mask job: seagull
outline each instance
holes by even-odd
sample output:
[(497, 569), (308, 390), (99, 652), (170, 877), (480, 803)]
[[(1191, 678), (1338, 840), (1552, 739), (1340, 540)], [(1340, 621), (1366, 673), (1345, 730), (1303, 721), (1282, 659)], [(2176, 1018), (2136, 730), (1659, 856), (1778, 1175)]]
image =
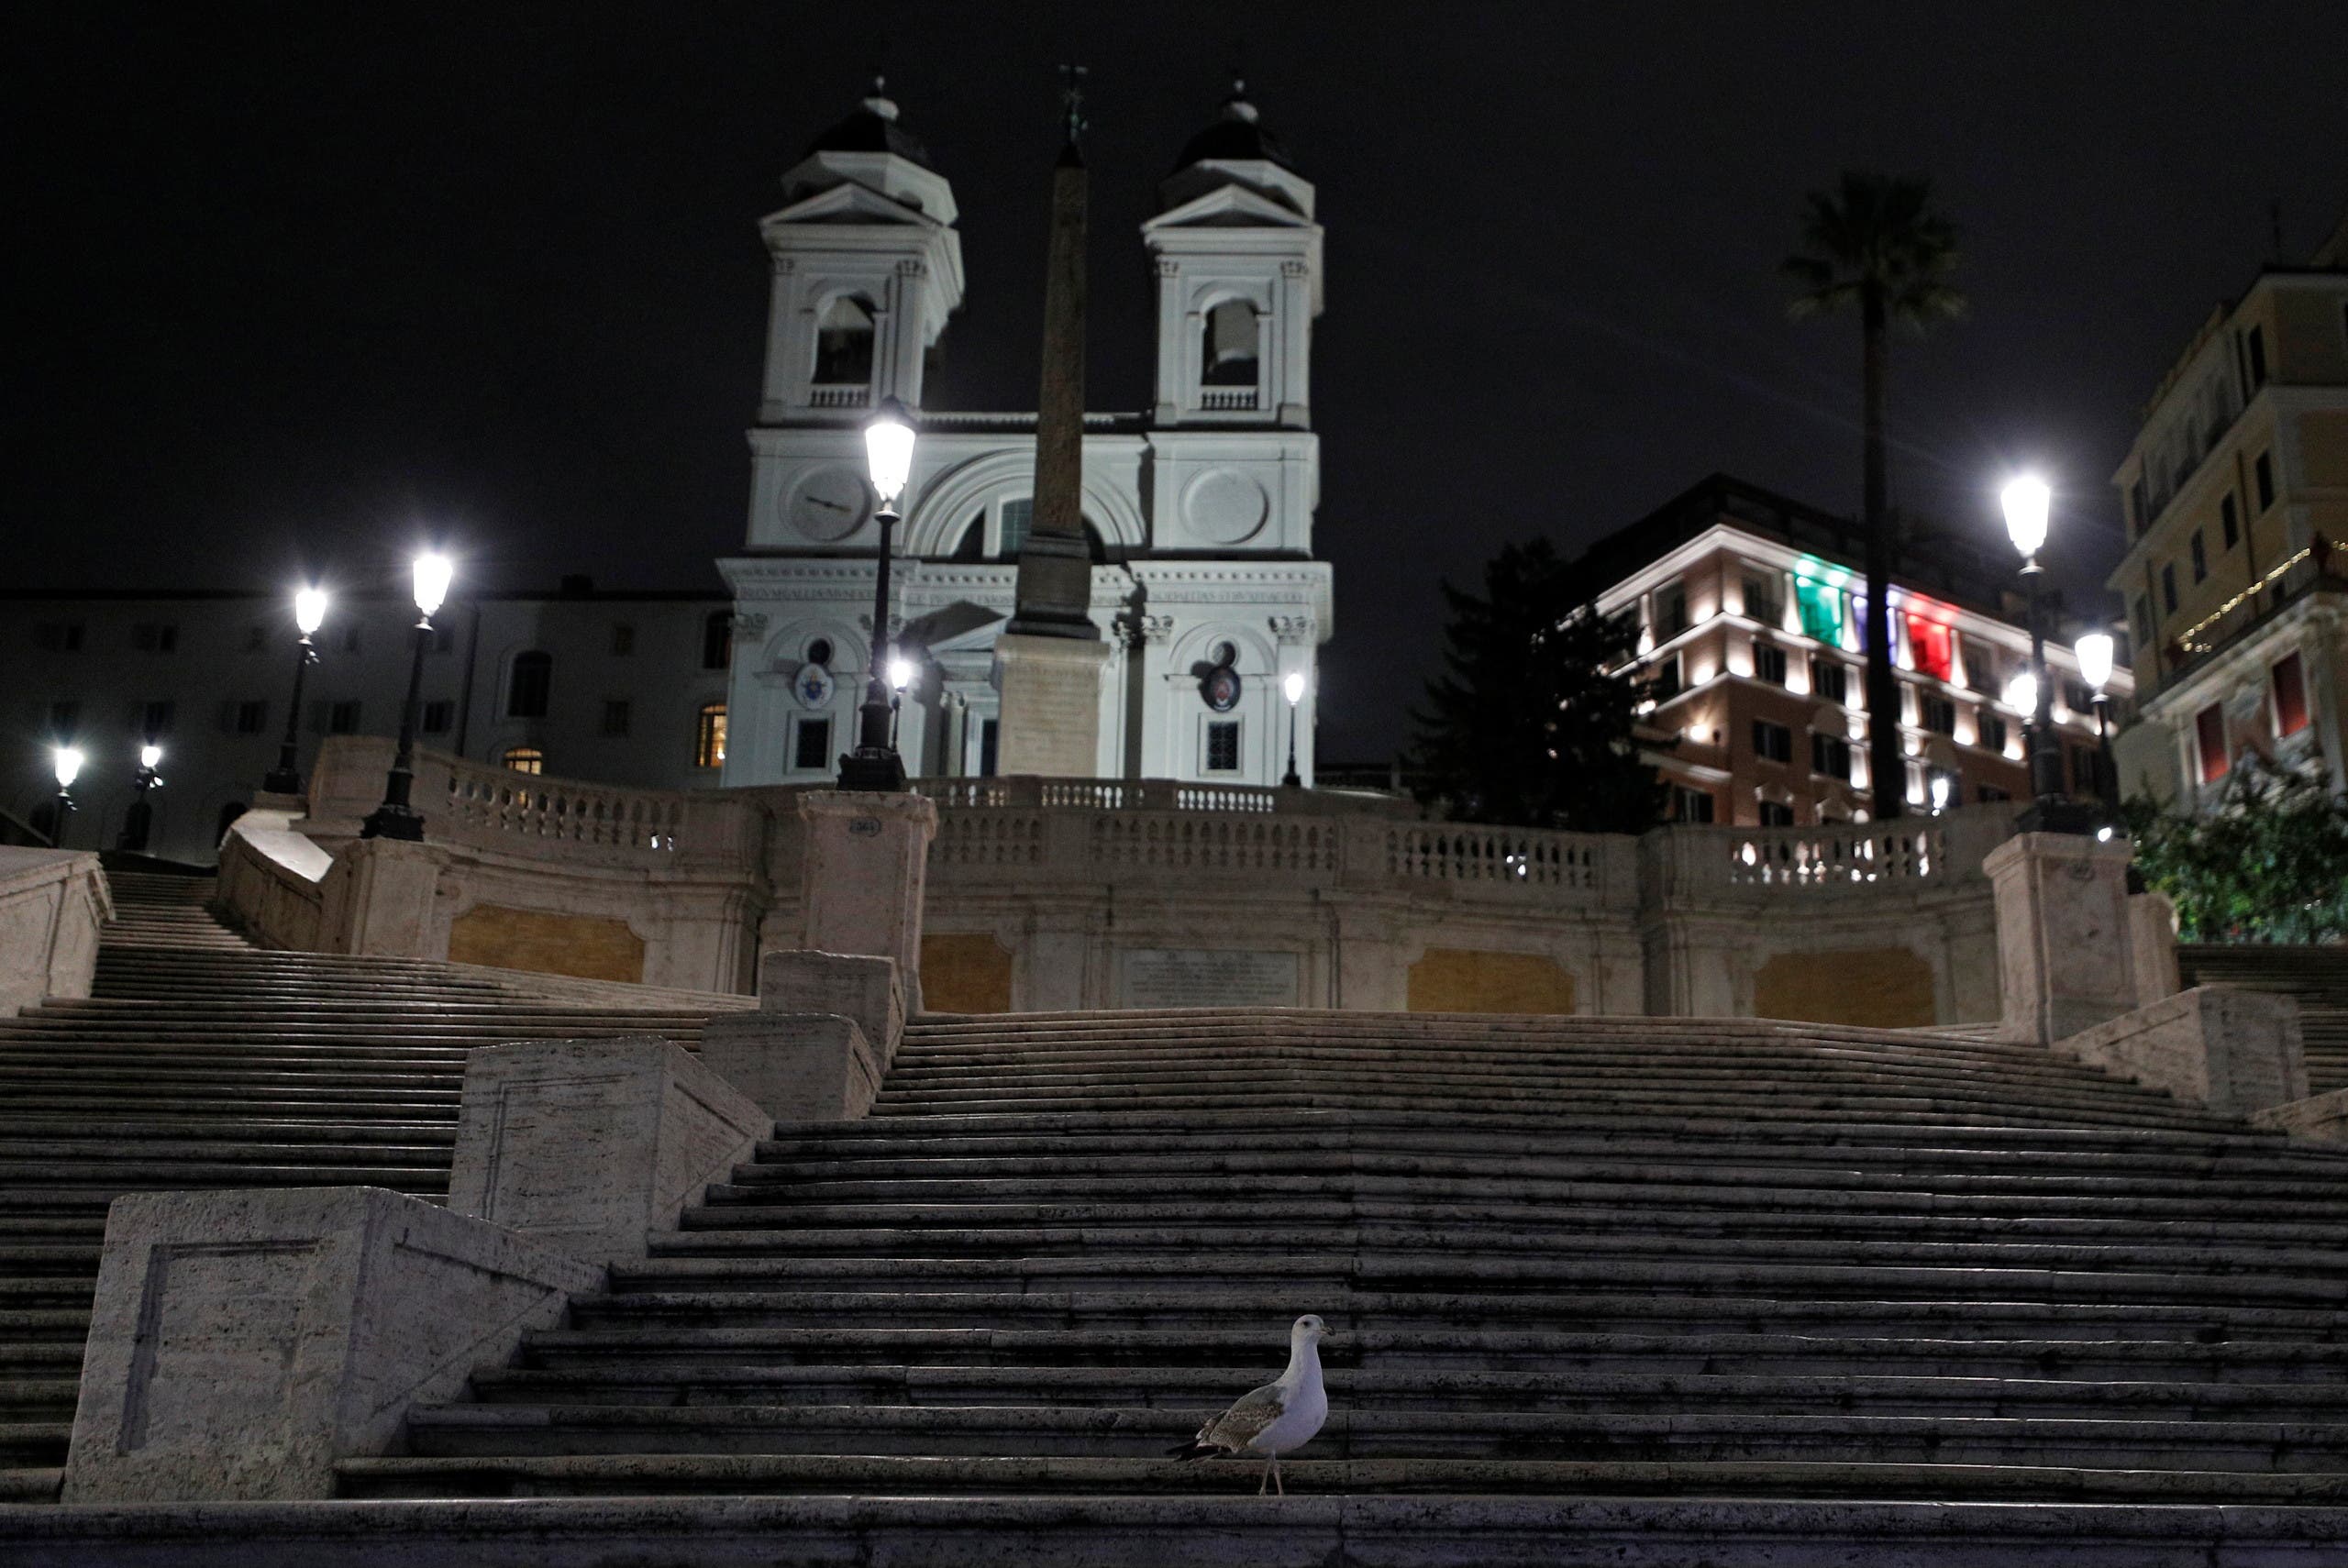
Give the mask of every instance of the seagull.
[(1286, 1369), (1278, 1380), (1254, 1390), (1203, 1425), (1192, 1441), (1168, 1451), (1187, 1462), (1224, 1454), (1264, 1457), (1266, 1463), (1257, 1495), (1263, 1495), (1268, 1485), (1279, 1486), (1279, 1495), (1285, 1496), (1279, 1471), (1279, 1457), (1305, 1444), (1319, 1432), (1329, 1410), (1316, 1344), (1328, 1331), (1319, 1316), (1308, 1314), (1296, 1320), (1290, 1331), (1290, 1356)]

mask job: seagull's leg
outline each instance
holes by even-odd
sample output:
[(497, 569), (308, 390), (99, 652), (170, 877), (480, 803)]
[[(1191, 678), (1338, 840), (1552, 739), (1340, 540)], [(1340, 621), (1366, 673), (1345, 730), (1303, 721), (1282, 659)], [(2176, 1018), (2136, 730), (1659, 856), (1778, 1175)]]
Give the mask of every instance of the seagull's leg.
[(1279, 1461), (1279, 1456), (1275, 1454), (1272, 1460), (1272, 1474), (1278, 1495), (1284, 1497), (1285, 1494)]
[(1259, 1480), (1258, 1496), (1263, 1496), (1268, 1487), (1273, 1465), (1276, 1462), (1276, 1458), (1268, 1459)]

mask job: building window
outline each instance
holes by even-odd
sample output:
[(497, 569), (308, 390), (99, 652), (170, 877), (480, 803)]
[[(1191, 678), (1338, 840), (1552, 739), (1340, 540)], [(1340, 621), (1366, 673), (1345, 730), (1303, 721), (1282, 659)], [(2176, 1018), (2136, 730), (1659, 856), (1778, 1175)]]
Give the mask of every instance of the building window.
[(2189, 539), (2189, 553), (2193, 582), (2198, 584), (2207, 579), (2207, 562), (2204, 540), (2200, 531), (2196, 528)]
[(1205, 727), (1205, 751), (1202, 772), (1236, 772), (1240, 767), (1240, 723), (1235, 720), (1210, 721)]
[(423, 703), (420, 723), (424, 733), (433, 734), (445, 734), (452, 728), (454, 715), (454, 702), (449, 700), (434, 700)]
[(2222, 778), (2231, 767), (2226, 746), (2225, 725), (2221, 707), (2213, 704), (2198, 712), (2196, 720), (2196, 737), (2198, 755), (2198, 774), (2201, 783), (2208, 784)]
[(1780, 723), (1756, 719), (1752, 723), (1753, 748), (1759, 756), (1778, 763), (1789, 763), (1792, 756), (1790, 727)]
[(543, 775), (545, 768), (545, 756), (538, 747), (516, 746), (505, 749), (501, 757), (501, 765), (509, 770), (530, 775)]
[[(794, 728), (793, 768), (800, 771), (826, 771), (832, 767), (831, 745), (831, 719), (827, 716), (799, 718)], [(716, 760), (722, 761), (724, 714), (718, 714), (719, 745)], [(702, 766), (714, 766), (714, 762), (703, 762)]]
[(874, 321), (870, 307), (854, 295), (841, 295), (828, 304), (818, 324), (813, 381), (819, 385), (867, 385), (871, 379), (874, 346)]
[(1000, 558), (1014, 558), (1023, 549), (1032, 524), (1033, 498), (1020, 498), (1003, 502), (1000, 507), (997, 554)]
[(2300, 656), (2296, 651), (2276, 664), (2271, 670), (2271, 680), (2276, 732), (2279, 738), (2291, 735), (2307, 727), (2308, 718), (2303, 671)]
[(729, 668), (732, 649), (732, 619), (730, 611), (711, 612), (704, 619), (702, 657), (702, 667), (709, 671)]
[(172, 624), (143, 623), (136, 625), (133, 632), (133, 646), (138, 652), (167, 654), (176, 651), (178, 627)]
[(1825, 701), (1839, 704), (1847, 703), (1847, 667), (1834, 659), (1813, 657), (1811, 662), (1811, 685), (1813, 692)]
[(2245, 341), (2249, 375), (2249, 385), (2254, 392), (2264, 385), (2267, 379), (2267, 363), (2262, 326), (2254, 325), (2247, 332)]
[(1794, 812), (1790, 804), (1763, 799), (1758, 805), (1759, 825), (1766, 827), (1789, 827), (1795, 824)]
[(636, 628), (630, 624), (615, 624), (611, 629), (611, 654), (615, 657), (628, 657), (634, 655), (636, 640)]
[(49, 733), (59, 743), (70, 742), (78, 734), (81, 706), (77, 701), (60, 701), (50, 703), (48, 711)]
[(358, 700), (335, 701), (327, 705), (326, 731), (332, 734), (349, 734), (360, 733), (361, 704)]
[(174, 718), (174, 703), (169, 701), (151, 701), (141, 703), (138, 724), (139, 734), (148, 740), (157, 739), (171, 734)]
[(1655, 635), (1658, 641), (1667, 640), (1687, 631), (1689, 623), (1685, 585), (1676, 582), (1656, 591), (1655, 598)]
[(1675, 653), (1658, 661), (1652, 667), (1653, 672), (1650, 678), (1650, 697), (1658, 704), (1675, 700), (1684, 690), (1681, 655)]
[(1767, 577), (1749, 574), (1744, 577), (1742, 586), (1744, 613), (1747, 617), (1771, 628), (1781, 627), (1783, 620), (1783, 606), (1774, 581)]
[(84, 625), (80, 623), (44, 623), (36, 627), (35, 646), (43, 651), (74, 653), (82, 651), (84, 639)]
[(2085, 714), (2092, 712), (2095, 700), (2094, 690), (2082, 681), (2071, 680), (2065, 683), (2064, 690), (2066, 706), (2073, 713)]
[(247, 735), (261, 734), (266, 727), (267, 705), (266, 701), (243, 701), (235, 706), (230, 728), (234, 734)]
[(1926, 693), (1922, 695), (1920, 704), (1922, 723), (1926, 730), (1945, 735), (1955, 734), (1956, 712), (1955, 702), (1947, 697)]
[(2094, 746), (2074, 745), (2069, 748), (2071, 788), (2074, 795), (2093, 796), (2099, 792), (2099, 754)]
[(1787, 657), (1784, 648), (1766, 644), (1757, 644), (1755, 649), (1755, 674), (1758, 679), (1783, 687), (1787, 679)]
[(1978, 745), (1984, 749), (2001, 753), (2006, 749), (2008, 739), (2008, 727), (2005, 719), (2001, 716), (1984, 711), (1978, 716)]
[(994, 777), (997, 769), (1000, 726), (998, 718), (990, 717), (982, 720), (980, 726), (978, 772), (980, 777)]
[(1949, 625), (1911, 613), (1905, 616), (1912, 668), (1938, 680), (1948, 681), (1953, 678), (1953, 634)]
[(2274, 504), (2275, 496), (2271, 450), (2261, 452), (2255, 459), (2254, 467), (2258, 512), (2262, 514)]
[[(724, 702), (705, 702), (697, 709), (694, 756), (696, 767), (717, 767), (725, 760), (728, 725), (727, 708)], [(814, 737), (815, 762), (812, 766), (820, 768), (829, 767), (829, 718), (801, 720), (796, 740), (800, 754), (804, 755), (811, 725), (818, 731)], [(802, 761), (795, 764), (803, 767), (811, 766)]]
[(1715, 820), (1715, 800), (1711, 792), (1678, 785), (1673, 790), (1673, 820), (1687, 824), (1711, 824)]
[(2154, 644), (2154, 626), (2149, 602), (2143, 595), (2134, 595), (2132, 605), (2134, 637), (2139, 646), (2149, 647)]
[(2161, 569), (2161, 582), (2162, 595), (2165, 611), (2173, 614), (2177, 609), (2177, 596), (2174, 563), (2165, 563)]
[(544, 717), (548, 713), (550, 691), (551, 656), (542, 651), (532, 650), (515, 655), (511, 667), (506, 712), (508, 717), (527, 718)]
[(2238, 509), (2234, 496), (2229, 493), (2221, 498), (2221, 515), (2222, 547), (2231, 550), (2238, 544), (2240, 536)]
[(1963, 684), (1971, 690), (1985, 694), (1995, 694), (1998, 689), (1996, 684), (1997, 668), (1996, 656), (1990, 646), (1970, 637), (1961, 637), (1958, 645), (1964, 677)]
[(1202, 319), (1202, 381), (1207, 386), (1256, 386), (1258, 380), (1257, 313), (1248, 301), (1234, 299), (1218, 303), (1205, 313)]
[(1847, 782), (1851, 773), (1852, 754), (1849, 741), (1844, 737), (1823, 734), (1813, 734), (1811, 737), (1811, 769), (1814, 774)]
[(605, 736), (626, 736), (630, 733), (631, 712), (630, 701), (625, 699), (607, 699), (604, 701), (601, 731)]
[(1844, 623), (1843, 595), (1838, 587), (1797, 575), (1794, 585), (1798, 618), (1804, 635), (1831, 646), (1842, 646)]

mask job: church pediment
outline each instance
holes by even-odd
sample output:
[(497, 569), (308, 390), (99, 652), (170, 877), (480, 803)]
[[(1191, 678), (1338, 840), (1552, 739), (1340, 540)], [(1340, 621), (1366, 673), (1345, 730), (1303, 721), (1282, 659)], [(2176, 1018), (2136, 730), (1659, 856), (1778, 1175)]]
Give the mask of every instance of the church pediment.
[(1147, 221), (1142, 226), (1146, 236), (1169, 229), (1213, 226), (1238, 226), (1310, 229), (1315, 226), (1311, 219), (1242, 185), (1225, 183)]
[(931, 228), (943, 226), (934, 219), (882, 193), (856, 183), (840, 183), (813, 194), (760, 219), (762, 229), (781, 226), (874, 224)]
[(959, 601), (922, 615), (903, 626), (903, 640), (920, 645), (934, 654), (957, 651), (983, 652), (991, 649), (1006, 618), (1002, 612), (965, 601)]

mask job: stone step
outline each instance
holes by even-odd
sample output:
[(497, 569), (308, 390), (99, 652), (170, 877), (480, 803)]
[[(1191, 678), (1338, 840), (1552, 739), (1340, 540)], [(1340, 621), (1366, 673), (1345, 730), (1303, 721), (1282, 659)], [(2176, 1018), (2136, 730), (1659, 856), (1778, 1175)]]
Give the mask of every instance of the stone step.
[(59, 1495), (63, 1474), (61, 1465), (39, 1467), (18, 1467), (0, 1466), (0, 1504), (44, 1504), (52, 1502)]
[[(1705, 1411), (1686, 1415), (1573, 1410), (1359, 1410), (1337, 1408), (1311, 1445), (1313, 1458), (1480, 1456), (1502, 1453), (1520, 1459), (1718, 1463), (1762, 1460), (1971, 1464), (2032, 1463), (2104, 1468), (2133, 1466), (2258, 1473), (2348, 1470), (2348, 1427), (2315, 1421), (1866, 1415), (1848, 1411), (1797, 1415)], [(714, 1406), (694, 1408), (455, 1406), (411, 1410), (406, 1430), (410, 1452), (423, 1457), (523, 1453), (790, 1453), (848, 1455), (1154, 1457), (1184, 1441), (1217, 1408), (961, 1407)]]
[[(70, 1443), (72, 1426), (70, 1416), (62, 1421), (0, 1419), (0, 1469), (34, 1468), (62, 1464)], [(5, 1526), (0, 1526), (0, 1534), (5, 1534)]]
[[(2335, 1423), (2341, 1415), (2332, 1389), (2299, 1383), (2210, 1384), (2199, 1379), (2056, 1378), (1907, 1370), (1888, 1374), (1748, 1372), (1733, 1375), (1668, 1370), (1614, 1372), (1355, 1370), (1339, 1367), (1327, 1374), (1332, 1403), (1359, 1410), (1568, 1409), (1584, 1413), (1752, 1410), (2191, 1419), (2212, 1416)], [(1040, 1365), (942, 1367), (887, 1365), (730, 1369), (679, 1378), (627, 1366), (548, 1371), (492, 1369), (474, 1375), (471, 1391), (482, 1404), (561, 1409), (572, 1408), (824, 1406), (849, 1408), (1009, 1406), (1174, 1408), (1194, 1413), (1222, 1408), (1234, 1395), (1273, 1375), (1265, 1366), (1106, 1367)]]
[[(2316, 1474), (2094, 1468), (2056, 1464), (1991, 1465), (1844, 1462), (1560, 1461), (1415, 1458), (1374, 1460), (1289, 1459), (1282, 1465), (1289, 1498), (1259, 1512), (1290, 1511), (1322, 1498), (1354, 1514), (1367, 1505), (1423, 1493), (1451, 1499), (1452, 1518), (1474, 1522), (1449, 1538), (1450, 1558), (1372, 1556), (1368, 1561), (1556, 1563), (1558, 1540), (1570, 1539), (1585, 1554), (1594, 1543), (1567, 1520), (1588, 1517), (1586, 1503), (1563, 1518), (1547, 1510), (1591, 1497), (1711, 1499), (1739, 1497), (2143, 1502), (2171, 1510), (2180, 1504), (2211, 1502), (2334, 1507), (2348, 1500), (2348, 1475)], [(1052, 1556), (1050, 1562), (1182, 1564), (1202, 1558), (1151, 1551), (1157, 1527), (1144, 1500), (1155, 1494), (1184, 1498), (1168, 1523), (1198, 1524), (1199, 1494), (1229, 1494), (1251, 1505), (1257, 1466), (1243, 1461), (1178, 1464), (1160, 1458), (829, 1456), (737, 1453), (396, 1458), (345, 1461), (338, 1467), (346, 1496), (581, 1496), (717, 1494), (737, 1497), (796, 1494), (862, 1504), (865, 1495), (958, 1502), (954, 1516), (977, 1526), (986, 1516), (963, 1509), (987, 1494), (1016, 1494), (1064, 1528), (1087, 1494), (1102, 1497), (1102, 1524), (1114, 1520), (1124, 1542), (1103, 1529), (1080, 1555)], [(1608, 1563), (1722, 1564), (1709, 1542), (1722, 1531), (1710, 1511), (1683, 1503), (1672, 1509), (1671, 1555), (1607, 1554)], [(1504, 1558), (1474, 1548), (1507, 1504), (1473, 1499), (1521, 1496), (1546, 1502), (1538, 1551), (1528, 1540)], [(2246, 1521), (2248, 1536), (2336, 1544), (2339, 1518)], [(1854, 1526), (1846, 1501), (1822, 1520), (1816, 1502), (1804, 1504), (1809, 1526), (1844, 1539), (1880, 1540)], [(2097, 1539), (2115, 1522), (2082, 1515), (2035, 1551)], [(1816, 1561), (1792, 1532), (1769, 1555), (1735, 1559), (1755, 1564)], [(1361, 1561), (1336, 1544), (1357, 1533), (1315, 1542), (1324, 1556), (1278, 1558), (1297, 1564)], [(1983, 1555), (1983, 1539), (1965, 1541), (1966, 1555), (1932, 1558), (1949, 1564), (2021, 1561)], [(2139, 1527), (2145, 1544), (2181, 1526), (2173, 1510)], [(2132, 1539), (2132, 1555), (2101, 1558), (2111, 1566), (2162, 1562)], [(999, 1521), (988, 1536), (1001, 1552), (1019, 1546)], [(2006, 1509), (2007, 1530), (2035, 1537), (2034, 1521), (2015, 1520)], [(2165, 1558), (2179, 1565), (2216, 1561), (2204, 1545), (2199, 1555)], [(768, 1540), (766, 1563), (789, 1526), (779, 1519)], [(534, 1507), (540, 1530), (559, 1513)], [(892, 1556), (884, 1561), (936, 1562), (935, 1556)], [(2280, 1559), (2316, 1568), (2320, 1555)], [(2211, 1541), (2221, 1537), (2214, 1518), (2202, 1525)], [(1907, 1553), (1874, 1561), (1925, 1562)], [(1213, 1539), (1228, 1550), (1228, 1526)]]

